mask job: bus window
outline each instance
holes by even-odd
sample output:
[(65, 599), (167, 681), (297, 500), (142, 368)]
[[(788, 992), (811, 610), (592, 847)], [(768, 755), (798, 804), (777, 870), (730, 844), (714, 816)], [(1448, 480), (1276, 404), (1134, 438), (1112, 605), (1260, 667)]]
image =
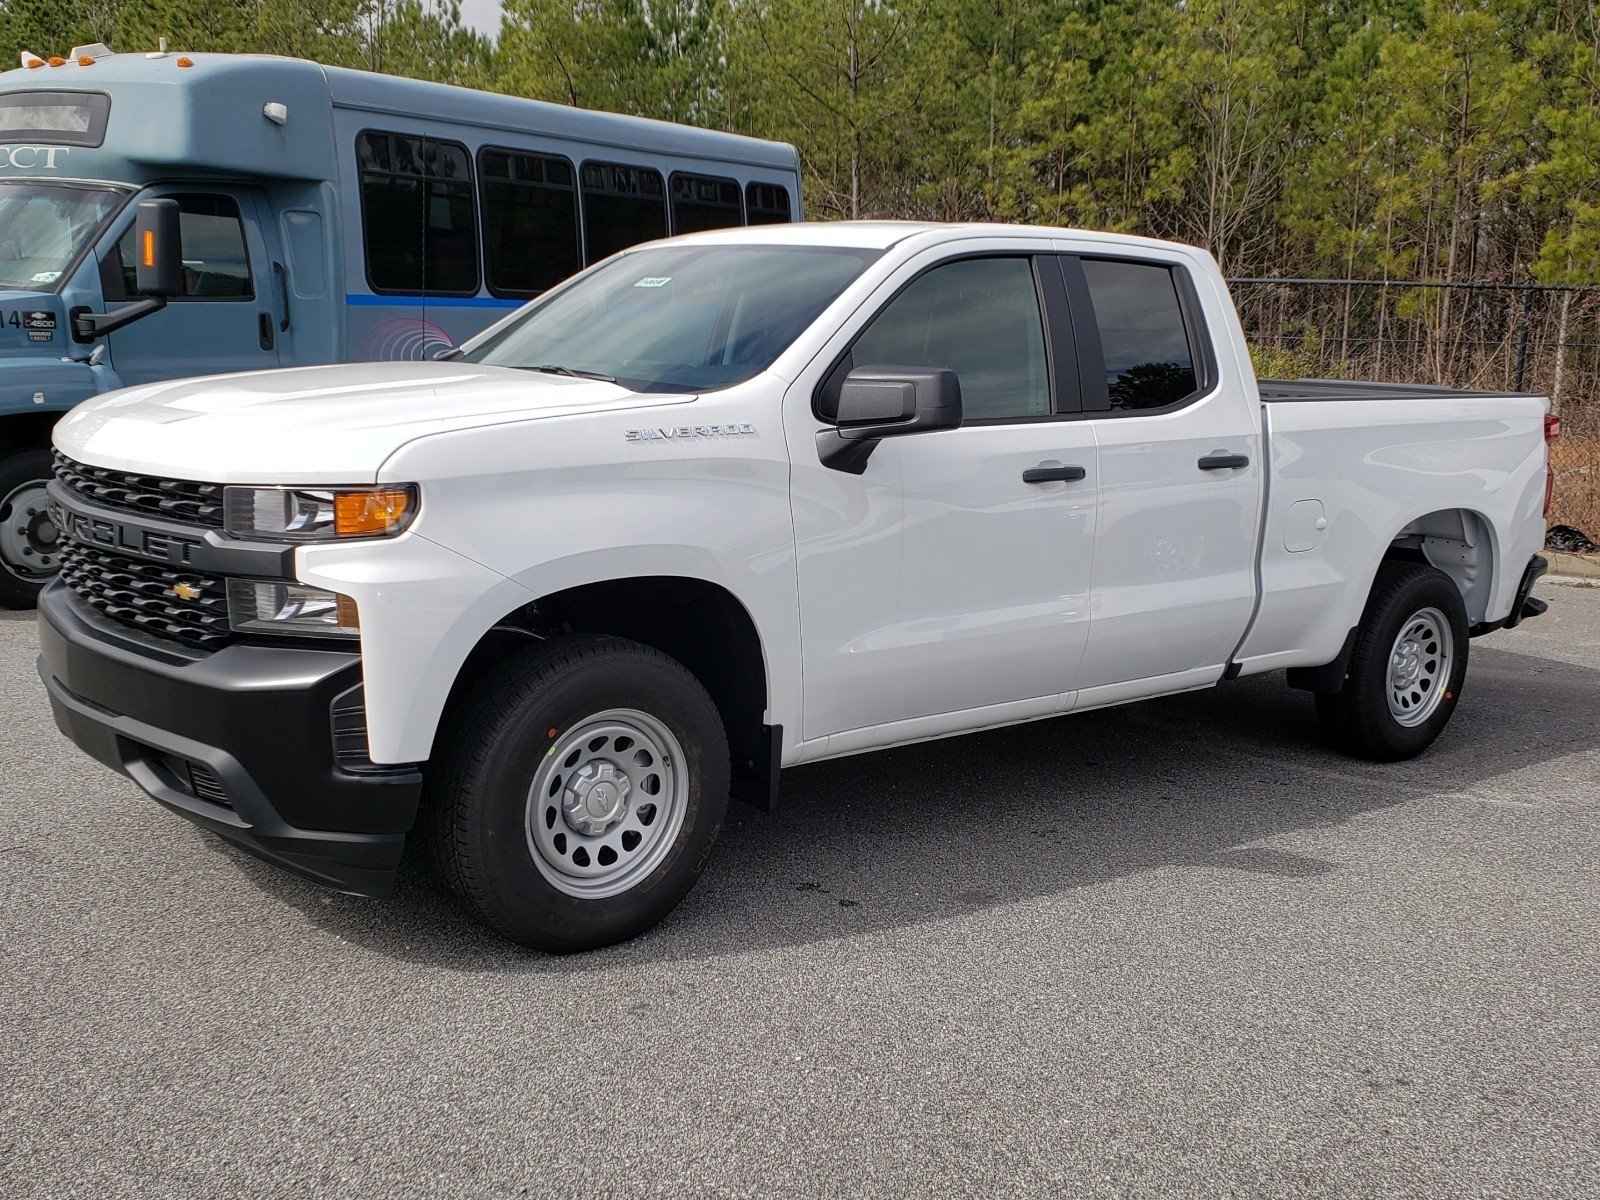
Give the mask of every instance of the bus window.
[(672, 229), (675, 234), (742, 225), (743, 221), (740, 190), (736, 180), (676, 173), (671, 178)]
[(792, 218), (788, 191), (783, 185), (753, 182), (747, 186), (746, 193), (748, 224), (755, 225), (790, 222)]
[(668, 231), (664, 186), (660, 173), (650, 169), (617, 164), (588, 162), (582, 166), (582, 182), (586, 261), (592, 263), (634, 244), (666, 236)]
[[(179, 204), (184, 290), (180, 298), (220, 300), (250, 300), (255, 295), (239, 206), (232, 197), (216, 194), (175, 194), (168, 196)], [(114, 252), (115, 264), (109, 257), (102, 266), (102, 282), (108, 302), (135, 299), (136, 230), (131, 226), (120, 240)]]
[(532, 297), (577, 271), (581, 266), (576, 189), (572, 164), (564, 158), (485, 147), (479, 154), (488, 287), (497, 296)]
[(368, 280), (374, 291), (414, 294), (470, 294), (477, 291), (479, 281), (475, 208), (469, 156), (464, 146), (435, 139), (379, 132), (359, 134), (356, 145), (362, 200), (364, 243)]

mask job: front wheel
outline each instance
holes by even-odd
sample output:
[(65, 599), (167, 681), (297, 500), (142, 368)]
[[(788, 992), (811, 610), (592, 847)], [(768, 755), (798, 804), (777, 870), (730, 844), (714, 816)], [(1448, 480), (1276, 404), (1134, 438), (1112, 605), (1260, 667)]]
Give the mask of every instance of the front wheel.
[(504, 662), (449, 719), (436, 761), (430, 765), (424, 807), (432, 853), (441, 874), (487, 924), (515, 942), (546, 951), (567, 952), (596, 948), (632, 937), (651, 927), (678, 904), (700, 876), (725, 814), (729, 788), (729, 756), (719, 712), (702, 686), (683, 666), (651, 648), (613, 638), (553, 638)]
[(32, 609), (43, 586), (56, 576), (60, 565), (60, 534), (49, 515), (46, 487), (52, 475), (51, 455), (47, 450), (31, 448), (11, 451), (0, 457), (0, 609)]
[(1398, 761), (1422, 753), (1438, 736), (1449, 721), (1460, 696), (1468, 661), (1468, 618), (1460, 592), (1453, 581), (1437, 568), (1414, 562), (1389, 561), (1382, 566), (1364, 612), (1343, 687), (1338, 693), (1316, 695), (1317, 713), (1336, 743), (1351, 753), (1376, 761)]

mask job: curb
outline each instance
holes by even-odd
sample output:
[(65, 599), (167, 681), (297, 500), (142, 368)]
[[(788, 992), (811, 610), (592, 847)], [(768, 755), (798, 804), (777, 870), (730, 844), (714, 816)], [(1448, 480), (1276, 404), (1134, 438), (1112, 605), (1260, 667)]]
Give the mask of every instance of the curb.
[(1575, 578), (1600, 580), (1600, 556), (1581, 555), (1547, 550), (1546, 555), (1550, 563), (1550, 574)]

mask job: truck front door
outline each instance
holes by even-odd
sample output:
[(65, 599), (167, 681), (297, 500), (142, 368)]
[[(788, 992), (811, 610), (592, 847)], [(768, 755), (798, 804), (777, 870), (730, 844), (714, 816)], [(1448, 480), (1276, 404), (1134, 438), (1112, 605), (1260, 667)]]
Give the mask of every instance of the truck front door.
[[(996, 252), (950, 260), (914, 259), (886, 284), (873, 314), (845, 348), (823, 351), (832, 365), (820, 390), (803, 376), (789, 406), (790, 443), (795, 449), (792, 486), (803, 638), (803, 735), (807, 740), (924, 718), (906, 736), (925, 736), (942, 717), (970, 724), (972, 711), (1004, 705), (995, 720), (1064, 708), (1086, 637), (1095, 523), (1096, 463), (1092, 428), (1075, 415), (1071, 337), (1060, 318), (1060, 280), (1050, 256)], [(965, 423), (957, 430), (882, 440), (860, 476), (823, 467), (810, 449), (819, 417), (828, 421), (828, 389), (850, 368), (891, 364), (952, 369), (960, 379)]]
[[(108, 335), (110, 362), (125, 386), (171, 378), (263, 369), (280, 365), (281, 292), (275, 246), (268, 246), (271, 224), (261, 219), (265, 201), (251, 188), (198, 186), (192, 189), (155, 189), (148, 195), (172, 198), (180, 204), (185, 293), (171, 298), (165, 309)], [(100, 251), (101, 280), (108, 309), (135, 299), (132, 212), (130, 205), (128, 222)]]

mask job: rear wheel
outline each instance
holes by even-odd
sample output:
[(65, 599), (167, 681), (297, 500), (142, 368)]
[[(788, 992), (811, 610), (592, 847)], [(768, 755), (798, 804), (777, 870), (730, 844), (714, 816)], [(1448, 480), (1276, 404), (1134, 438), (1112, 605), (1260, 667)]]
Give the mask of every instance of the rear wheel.
[(440, 756), (430, 765), (426, 809), (433, 857), (443, 876), (487, 924), (514, 941), (542, 950), (566, 952), (598, 947), (636, 936), (670, 912), (697, 881), (720, 827), (728, 801), (729, 757), (719, 712), (699, 682), (681, 664), (650, 648), (613, 638), (555, 638), (508, 660), (451, 716)]
[(1377, 761), (1396, 761), (1418, 755), (1436, 739), (1450, 719), (1460, 695), (1468, 661), (1468, 618), (1459, 590), (1449, 576), (1425, 564), (1391, 561), (1382, 566), (1364, 613), (1342, 690), (1316, 696), (1317, 712), (1336, 743), (1353, 754)]
[(46, 488), (52, 474), (51, 456), (47, 450), (34, 448), (11, 451), (0, 458), (0, 607), (11, 609), (34, 608), (40, 590), (58, 573), (60, 562), (60, 533), (49, 515)]

